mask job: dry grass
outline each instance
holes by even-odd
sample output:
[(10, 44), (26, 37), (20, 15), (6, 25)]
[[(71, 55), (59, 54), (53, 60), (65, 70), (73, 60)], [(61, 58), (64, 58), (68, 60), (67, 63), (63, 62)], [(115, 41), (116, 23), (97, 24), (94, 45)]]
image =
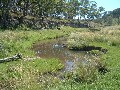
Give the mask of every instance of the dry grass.
[(80, 47), (92, 45), (92, 42), (104, 42), (108, 44), (109, 45), (115, 46), (119, 46), (120, 44), (120, 30), (117, 29), (120, 27), (117, 27), (113, 26), (115, 27), (111, 26), (113, 27), (104, 28), (103, 30), (95, 32), (87, 32), (89, 31), (85, 32), (79, 32), (71, 33), (71, 34), (67, 42), (69, 47)]

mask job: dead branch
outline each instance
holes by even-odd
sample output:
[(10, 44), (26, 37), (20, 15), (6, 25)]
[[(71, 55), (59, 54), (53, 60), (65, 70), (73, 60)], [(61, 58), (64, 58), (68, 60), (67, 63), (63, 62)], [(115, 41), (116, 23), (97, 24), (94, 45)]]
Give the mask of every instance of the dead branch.
[(8, 62), (13, 61), (15, 61), (19, 59), (22, 59), (22, 55), (18, 53), (19, 54), (15, 54), (14, 56), (1, 59), (0, 58), (0, 63)]

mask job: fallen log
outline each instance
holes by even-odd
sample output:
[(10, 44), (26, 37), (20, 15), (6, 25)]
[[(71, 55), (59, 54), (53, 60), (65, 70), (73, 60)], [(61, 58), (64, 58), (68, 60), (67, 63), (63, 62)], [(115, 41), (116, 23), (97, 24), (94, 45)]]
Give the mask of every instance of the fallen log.
[(13, 61), (15, 61), (19, 59), (22, 59), (22, 55), (18, 53), (14, 55), (14, 56), (1, 59), (0, 58), (0, 63), (8, 62)]

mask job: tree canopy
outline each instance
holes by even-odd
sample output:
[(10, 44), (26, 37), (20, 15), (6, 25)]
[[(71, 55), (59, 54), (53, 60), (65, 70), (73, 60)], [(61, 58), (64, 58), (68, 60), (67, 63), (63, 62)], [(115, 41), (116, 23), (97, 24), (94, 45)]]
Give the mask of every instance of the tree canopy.
[(101, 19), (97, 20), (105, 25), (119, 25), (120, 23), (120, 8), (118, 8), (112, 11), (108, 11), (104, 12), (103, 17)]
[[(0, 21), (1, 19), (0, 25), (1, 27), (6, 28), (10, 26), (12, 21), (16, 19), (17, 19), (17, 25), (21, 25), (19, 24), (23, 23), (23, 18), (27, 16), (40, 18), (47, 17), (51, 17), (55, 18), (60, 17), (67, 19), (72, 19), (77, 16), (78, 16), (83, 19), (88, 20), (92, 20), (96, 18), (100, 17), (101, 13), (104, 9), (103, 7), (97, 7), (97, 3), (95, 1), (83, 0), (0, 0)], [(12, 25), (13, 27), (13, 24)]]

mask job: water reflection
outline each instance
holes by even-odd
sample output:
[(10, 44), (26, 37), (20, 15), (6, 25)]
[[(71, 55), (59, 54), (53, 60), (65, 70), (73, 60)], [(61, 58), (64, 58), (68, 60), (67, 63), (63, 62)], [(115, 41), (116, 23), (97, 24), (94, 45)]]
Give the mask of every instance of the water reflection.
[(77, 51), (73, 51), (69, 50), (63, 46), (65, 45), (63, 44), (64, 40), (59, 39), (61, 40), (59, 40), (54, 40), (49, 42), (45, 42), (43, 43), (37, 44), (33, 46), (34, 50), (39, 57), (46, 58), (56, 58), (60, 59), (62, 63), (63, 63), (65, 67), (65, 71), (70, 71), (74, 70), (75, 66), (76, 68), (76, 63), (79, 62), (84, 64), (88, 62), (85, 60), (85, 57), (87, 57), (85, 53), (86, 52)]
[(64, 66), (65, 71), (73, 71), (74, 67), (75, 63), (74, 65), (75, 62), (66, 60), (65, 63), (65, 68)]

